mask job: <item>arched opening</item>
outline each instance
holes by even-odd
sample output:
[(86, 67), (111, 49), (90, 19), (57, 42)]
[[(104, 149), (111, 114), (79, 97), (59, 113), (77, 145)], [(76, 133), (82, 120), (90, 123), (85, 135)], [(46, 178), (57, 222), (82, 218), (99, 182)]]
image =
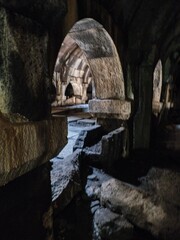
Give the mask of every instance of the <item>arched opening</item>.
[(160, 59), (159, 59), (154, 69), (153, 76), (153, 86), (152, 105), (152, 112), (151, 131), (151, 146), (155, 147), (157, 143), (156, 143), (158, 128), (159, 124), (161, 120), (161, 117), (164, 105), (164, 100), (162, 103), (162, 95), (161, 97), (162, 91), (162, 86), (163, 72), (162, 63)]
[[(104, 115), (103, 118), (109, 117), (109, 116), (120, 119), (125, 120), (129, 118), (131, 110), (130, 103), (125, 101), (124, 81), (121, 64), (119, 58), (116, 48), (111, 38), (101, 24), (92, 19), (88, 18), (78, 21), (72, 28), (66, 36), (59, 52), (55, 67), (54, 74), (56, 78), (55, 82), (56, 88), (56, 99), (53, 105), (53, 107), (66, 105), (65, 89), (68, 83), (71, 82), (75, 95), (75, 104), (83, 104), (87, 102), (87, 92), (88, 86), (93, 80), (92, 89), (94, 99), (89, 102), (89, 109), (92, 114), (100, 116)], [(78, 91), (78, 94), (75, 93), (75, 87)]]
[(65, 95), (67, 99), (73, 97), (74, 95), (74, 91), (71, 83), (69, 83), (66, 88), (65, 93)]
[(153, 79), (153, 91), (152, 108), (153, 113), (156, 117), (160, 113), (162, 106), (161, 98), (162, 84), (162, 64), (161, 60), (159, 60), (156, 65), (155, 70), (154, 68)]
[[(67, 35), (60, 49), (56, 63), (54, 74), (56, 78), (55, 84), (56, 88), (56, 99), (52, 106), (63, 106), (80, 104), (84, 104), (88, 101), (87, 93), (87, 89), (92, 79), (92, 74), (88, 63), (85, 54), (81, 48)], [(66, 91), (71, 84), (71, 94), (72, 95), (68, 96)], [(73, 88), (73, 94), (72, 92)]]
[[(100, 161), (103, 169), (110, 173), (112, 169), (119, 171), (119, 158), (125, 158), (127, 151), (127, 143), (128, 135), (126, 126), (124, 122), (129, 118), (131, 111), (131, 107), (130, 102), (125, 101), (124, 81), (121, 64), (117, 52), (116, 48), (111, 38), (102, 25), (92, 19), (83, 19), (75, 24), (66, 36), (61, 46), (56, 63), (54, 73), (55, 78), (54, 82), (56, 87), (56, 99), (53, 105), (52, 112), (60, 115), (61, 113), (66, 114), (68, 121), (68, 143), (53, 161), (53, 169), (51, 174), (52, 178), (52, 185), (55, 186), (54, 181), (57, 171), (61, 172), (66, 162), (70, 162), (68, 168), (73, 169), (72, 165), (77, 165), (72, 163), (71, 156), (76, 159), (77, 155), (76, 149), (82, 152), (86, 149), (91, 154)], [(88, 104), (88, 110), (81, 108), (86, 103)], [(75, 184), (72, 180), (70, 184)], [(118, 164), (118, 170), (115, 168)], [(68, 178), (65, 175), (65, 180)]]
[(97, 120), (101, 123), (108, 121), (109, 128), (114, 129), (119, 128), (123, 121), (129, 118), (131, 111), (131, 104), (125, 100), (124, 80), (121, 63), (115, 46), (110, 36), (101, 24), (90, 18), (86, 18), (76, 22), (64, 39), (58, 54), (54, 70), (54, 77), (53, 82), (56, 88), (56, 98), (52, 105), (52, 113), (61, 114), (67, 114), (70, 128), (76, 123), (84, 125), (85, 120), (89, 126), (91, 121), (93, 125)]
[(92, 79), (88, 85), (87, 90), (87, 98), (86, 102), (87, 102), (95, 97), (95, 93), (94, 82)]

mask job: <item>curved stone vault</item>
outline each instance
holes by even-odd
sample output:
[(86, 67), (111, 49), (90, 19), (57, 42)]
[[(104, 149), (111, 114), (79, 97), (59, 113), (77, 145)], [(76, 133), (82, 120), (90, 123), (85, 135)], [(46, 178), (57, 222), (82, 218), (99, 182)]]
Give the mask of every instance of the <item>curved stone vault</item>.
[[(89, 111), (97, 116), (106, 117), (106, 116), (110, 117), (119, 118), (124, 120), (129, 118), (131, 110), (130, 102), (125, 101), (124, 79), (121, 65), (116, 48), (111, 38), (103, 26), (96, 21), (88, 18), (79, 21), (74, 25), (65, 38), (61, 47), (56, 63), (54, 75), (54, 80), (57, 91), (56, 101), (53, 105), (60, 105), (78, 103), (84, 103), (87, 99), (86, 93), (88, 85), (89, 85), (93, 78), (95, 92), (92, 100), (89, 101)], [(65, 98), (65, 90), (69, 82), (72, 84), (76, 98), (70, 100)], [(78, 94), (81, 100), (78, 101)]]

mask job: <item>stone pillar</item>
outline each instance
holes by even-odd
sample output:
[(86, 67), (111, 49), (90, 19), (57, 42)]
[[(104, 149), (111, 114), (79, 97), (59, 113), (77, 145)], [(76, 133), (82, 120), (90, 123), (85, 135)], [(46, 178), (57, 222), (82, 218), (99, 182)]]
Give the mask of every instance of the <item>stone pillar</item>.
[[(56, 82), (56, 99), (57, 105), (61, 105), (62, 103), (62, 98), (61, 100), (62, 96), (62, 84), (60, 78), (58, 77), (58, 80)], [(60, 75), (58, 72), (58, 76)]]
[(68, 84), (66, 83), (62, 83), (62, 87), (61, 96), (61, 102), (62, 100), (61, 105), (65, 105), (64, 104), (66, 100), (66, 98), (65, 94), (66, 88)]
[(139, 73), (139, 82), (138, 89), (139, 87), (138, 100), (138, 106), (137, 111), (134, 118), (133, 125), (133, 137), (134, 135), (133, 142), (133, 146), (135, 149), (142, 148), (149, 148), (150, 138), (151, 119), (152, 109), (152, 102), (153, 82), (153, 71), (152, 66), (146, 65), (142, 65), (144, 66), (140, 66)]
[(85, 103), (86, 102), (88, 98), (87, 93), (88, 84), (83, 83), (82, 86), (82, 103)]

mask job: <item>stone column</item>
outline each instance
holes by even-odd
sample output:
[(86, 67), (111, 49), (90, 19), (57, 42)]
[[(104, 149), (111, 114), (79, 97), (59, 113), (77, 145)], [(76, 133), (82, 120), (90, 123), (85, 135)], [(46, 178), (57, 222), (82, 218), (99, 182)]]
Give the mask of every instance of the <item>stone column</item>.
[(152, 112), (152, 102), (153, 82), (153, 71), (152, 66), (148, 65), (141, 65), (139, 71), (139, 82), (138, 89), (139, 87), (138, 100), (138, 106), (137, 111), (134, 118), (133, 125), (133, 136), (134, 134), (133, 142), (133, 146), (135, 149), (140, 148), (147, 148), (149, 147), (150, 139), (151, 116)]
[(61, 96), (61, 102), (62, 100), (61, 105), (64, 105), (64, 103), (66, 100), (65, 91), (68, 84), (66, 83), (62, 83), (62, 87)]
[(82, 103), (85, 103), (87, 101), (88, 97), (87, 96), (87, 92), (88, 84), (83, 83), (82, 86)]

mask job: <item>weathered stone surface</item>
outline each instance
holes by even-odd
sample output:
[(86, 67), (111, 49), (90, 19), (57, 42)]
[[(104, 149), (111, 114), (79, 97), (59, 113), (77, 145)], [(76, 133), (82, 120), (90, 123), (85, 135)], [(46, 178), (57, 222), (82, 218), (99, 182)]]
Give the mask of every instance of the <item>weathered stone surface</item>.
[(121, 99), (125, 99), (124, 84), (124, 80), (123, 75), (122, 68), (116, 48), (110, 36), (101, 25), (92, 19), (84, 19), (75, 24), (69, 34), (69, 35), (77, 44), (83, 51), (86, 57), (94, 79), (96, 92), (96, 97), (102, 99), (108, 98)]
[(103, 164), (104, 167), (109, 170), (113, 168), (114, 166), (114, 164), (116, 164), (120, 161), (122, 157), (125, 157), (128, 151), (127, 147), (128, 135), (127, 129), (123, 127), (121, 127), (117, 129), (102, 137), (102, 146), (101, 157)]
[(174, 240), (174, 239), (178, 240), (180, 237), (180, 212), (178, 208), (172, 204), (167, 204), (160, 198), (156, 197), (150, 192), (145, 191), (140, 188), (134, 187), (122, 182), (115, 179), (112, 179), (102, 184), (101, 191), (101, 203), (109, 207), (115, 211), (123, 214), (130, 222), (139, 227), (149, 231), (155, 236), (162, 239)]
[(95, 85), (95, 93), (97, 98), (102, 99), (120, 99), (124, 100), (125, 99), (124, 92), (124, 84), (123, 75), (118, 55), (117, 57), (108, 57), (96, 58), (88, 59), (89, 64), (94, 77)]
[(112, 171), (115, 166), (121, 161), (122, 157), (126, 156), (128, 152), (128, 132), (126, 128), (125, 127), (121, 127), (119, 128), (114, 130), (106, 135), (102, 136), (101, 140), (96, 144), (90, 147), (87, 147), (83, 149), (83, 153), (84, 153), (86, 157), (86, 162), (87, 160), (91, 163), (90, 164), (98, 162), (102, 164), (103, 168), (104, 168), (108, 171)]
[(149, 170), (149, 171), (147, 175), (141, 179), (142, 182), (141, 187), (146, 190), (149, 191), (155, 195), (157, 195), (162, 199), (168, 203), (180, 207), (180, 170), (176, 169), (163, 169), (154, 167)]
[(50, 120), (46, 120), (38, 122), (24, 122), (12, 123), (6, 118), (0, 117), (0, 126), (1, 130), (0, 139), (0, 157), (1, 161), (0, 170), (0, 185), (4, 185), (11, 180), (29, 171), (47, 161), (56, 155), (65, 144), (66, 142), (66, 118), (54, 118)]
[[(108, 33), (102, 28), (95, 29), (97, 28), (91, 29), (87, 29), (83, 31), (79, 30), (76, 32), (69, 32), (70, 37), (73, 38), (80, 48), (85, 52), (88, 59), (93, 59), (95, 58), (100, 59), (101, 57), (105, 58), (106, 57), (112, 59), (113, 59), (113, 43), (109, 44), (110, 40)], [(83, 26), (83, 20), (81, 20), (79, 24), (81, 23)], [(87, 22), (86, 19), (85, 20)]]
[(91, 146), (97, 143), (101, 138), (103, 134), (103, 130), (101, 126), (97, 125), (95, 126), (89, 127), (85, 130), (82, 130), (79, 135), (78, 139), (77, 139), (73, 148), (74, 150), (78, 149), (82, 149), (86, 147), (87, 146)]
[(89, 111), (94, 115), (100, 118), (108, 118), (106, 117), (112, 118), (116, 118), (124, 120), (126, 120), (130, 117), (131, 111), (131, 103), (123, 100), (105, 99), (102, 100), (98, 99), (94, 99), (89, 101)]
[(85, 191), (87, 195), (91, 200), (95, 200), (100, 199), (100, 191), (102, 183), (106, 182), (107, 180), (111, 179), (111, 176), (108, 175), (103, 172), (103, 171), (96, 168), (91, 168), (92, 174), (88, 175), (87, 178), (87, 182), (85, 186)]
[(81, 191), (81, 184), (80, 175), (79, 162), (80, 152), (81, 151), (77, 150), (75, 152), (67, 157), (63, 160), (59, 160), (55, 158), (53, 161), (53, 168), (51, 172), (52, 195), (52, 199), (55, 212), (56, 211), (64, 210), (62, 209), (67, 206), (75, 196), (77, 193)]
[(4, 9), (0, 8), (0, 69), (1, 73), (0, 80), (0, 111), (7, 113), (12, 112), (21, 114), (32, 120), (38, 120), (42, 119), (48, 115), (49, 106), (48, 99), (48, 92), (47, 90), (51, 84), (50, 78), (47, 77), (47, 65), (46, 61), (47, 57), (47, 32), (42, 26), (31, 20), (22, 16), (16, 14), (10, 13)]
[(86, 31), (84, 30), (90, 29), (103, 28), (103, 27), (99, 22), (95, 21), (93, 20), (95, 19), (87, 18), (79, 21), (71, 28), (70, 33), (81, 31)]
[(8, 122), (13, 123), (18, 123), (29, 122), (29, 120), (25, 117), (17, 113), (13, 113), (3, 114), (0, 112), (0, 114), (1, 122), (5, 124), (6, 123)]
[(106, 208), (100, 207), (95, 213), (93, 222), (94, 224), (94, 235), (97, 237), (94, 237), (94, 239), (101, 240), (105, 239), (110, 240), (120, 240), (118, 239), (125, 240), (132, 239), (133, 235), (133, 225), (128, 222), (124, 217), (116, 213), (114, 213), (108, 209)]

